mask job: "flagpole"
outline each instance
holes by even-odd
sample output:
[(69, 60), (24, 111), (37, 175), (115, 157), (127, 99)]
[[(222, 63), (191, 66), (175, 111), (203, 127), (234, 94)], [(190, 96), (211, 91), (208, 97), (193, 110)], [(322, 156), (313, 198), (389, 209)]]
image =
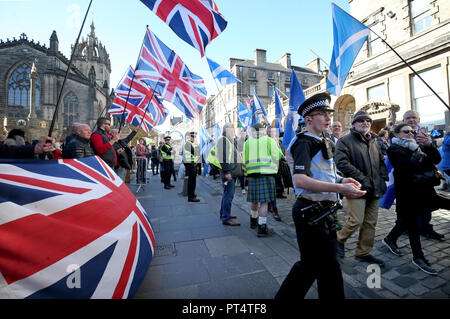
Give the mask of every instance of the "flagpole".
[(58, 112), (59, 107), (61, 100), (64, 88), (72, 65), (73, 59), (74, 56), (79, 42), (80, 37), (86, 21), (89, 12), (92, 4), (93, 0), (90, 0), (90, 2), (87, 10), (82, 24), (77, 38), (73, 49), (69, 63), (63, 82), (62, 86), (60, 90), (58, 98), (52, 120), (49, 130), (48, 136), (51, 137), (53, 132)]
[(438, 99), (450, 110), (450, 108), (448, 104), (438, 95), (424, 79), (420, 76), (404, 58), (387, 42), (374, 31), (369, 27), (368, 27), (361, 22), (350, 14), (338, 6), (339, 5), (333, 4), (340, 9), (345, 12), (354, 19), (363, 25), (380, 39), (384, 43), (400, 58), (402, 62), (406, 64), (413, 73), (423, 82)]
[[(123, 113), (122, 114), (119, 129), (119, 134), (121, 131), (121, 129), (123, 125), (125, 112), (126, 112), (129, 99), (133, 83), (134, 83), (135, 74), (138, 67), (139, 62), (144, 44), (144, 42), (143, 40), (139, 54), (133, 74), (128, 94), (126, 100)], [(146, 33), (147, 35), (149, 25), (148, 27), (148, 24), (146, 27)], [(145, 40), (145, 35), (144, 38)]]

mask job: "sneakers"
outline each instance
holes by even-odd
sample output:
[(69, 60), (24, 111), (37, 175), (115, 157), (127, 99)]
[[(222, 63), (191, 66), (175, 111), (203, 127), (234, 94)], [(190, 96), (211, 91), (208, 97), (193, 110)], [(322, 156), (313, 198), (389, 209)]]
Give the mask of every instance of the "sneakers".
[(402, 255), (395, 242), (394, 242), (390, 240), (387, 237), (383, 239), (382, 242), (394, 255), (398, 256), (402, 256)]
[(432, 230), (422, 235), (426, 237), (426, 238), (433, 239), (440, 241), (443, 241), (445, 236), (436, 232), (437, 231)]
[(268, 227), (267, 224), (262, 224), (264, 225), (258, 225), (258, 229), (257, 234), (258, 237), (266, 237), (270, 236), (274, 234), (274, 230)]
[(200, 202), (200, 200), (199, 199), (195, 197), (196, 198), (192, 198), (188, 199), (188, 202)]
[(370, 264), (376, 264), (380, 266), (380, 267), (384, 267), (385, 263), (381, 260), (369, 254), (368, 255), (360, 256), (355, 256), (355, 259), (360, 260), (358, 261), (366, 262)]
[(344, 244), (339, 242), (338, 240), (337, 243), (337, 254), (340, 258), (344, 258), (345, 256), (345, 248)]
[(258, 227), (258, 218), (254, 218), (250, 217), (250, 228), (255, 229)]
[(242, 194), (245, 195), (246, 194), (246, 190), (244, 189), (242, 189)]
[(434, 269), (433, 269), (425, 258), (416, 258), (411, 262), (421, 270), (426, 273), (434, 276), (438, 275), (438, 272)]

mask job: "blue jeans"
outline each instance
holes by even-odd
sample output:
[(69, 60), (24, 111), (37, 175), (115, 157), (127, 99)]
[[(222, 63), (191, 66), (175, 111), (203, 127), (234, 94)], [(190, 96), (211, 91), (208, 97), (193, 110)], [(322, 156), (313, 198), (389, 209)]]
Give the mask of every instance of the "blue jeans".
[(225, 222), (231, 219), (231, 210), (232, 202), (234, 197), (235, 189), (236, 178), (234, 178), (225, 185), (226, 179), (222, 178), (222, 180), (224, 191), (221, 204), (220, 215), (222, 222)]

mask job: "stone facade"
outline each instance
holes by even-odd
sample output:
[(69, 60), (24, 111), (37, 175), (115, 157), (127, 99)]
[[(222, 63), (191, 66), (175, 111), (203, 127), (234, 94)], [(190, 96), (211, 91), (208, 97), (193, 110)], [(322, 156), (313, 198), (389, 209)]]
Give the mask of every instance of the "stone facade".
[(286, 114), (288, 109), (288, 104), (290, 85), (290, 78), (292, 69), (294, 69), (302, 87), (306, 89), (320, 82), (323, 76), (320, 72), (320, 66), (318, 61), (309, 64), (311, 68), (300, 67), (291, 65), (291, 54), (287, 53), (275, 62), (268, 62), (266, 58), (266, 50), (260, 49), (255, 49), (255, 60), (249, 60), (233, 58), (229, 59), (229, 66), (230, 72), (236, 76), (241, 82), (230, 84), (221, 89), (218, 94), (209, 98), (202, 114), (201, 124), (205, 126), (211, 134), (214, 132), (217, 122), (222, 127), (227, 122), (231, 122), (237, 124), (237, 107), (239, 101), (245, 105), (253, 95), (255, 93), (259, 98), (266, 110), (268, 117), (268, 121), (272, 123), (275, 115), (273, 97), (275, 88), (276, 89), (284, 107)]
[[(439, 124), (444, 128), (450, 125), (448, 110), (404, 63), (379, 39), (371, 33), (369, 39), (360, 51), (340, 96), (334, 105), (337, 117), (342, 120), (348, 115), (362, 108), (367, 109), (374, 119), (374, 131), (381, 129), (389, 122), (401, 120), (405, 111), (413, 109), (420, 113), (422, 126), (431, 128), (433, 124)], [(442, 98), (448, 105), (450, 94), (449, 86), (450, 34), (450, 2), (443, 0), (398, 0), (392, 1), (384, 0), (376, 1), (350, 0), (351, 14), (374, 31), (397, 51)]]
[[(53, 116), (69, 61), (59, 50), (59, 42), (55, 30), (50, 37), (50, 46), (35, 42), (23, 34), (17, 39), (0, 41), (0, 130), (7, 131), (19, 127), (25, 130), (29, 140), (39, 136), (35, 134), (46, 135)], [(97, 41), (92, 24), (88, 39), (79, 44), (87, 55), (80, 57), (76, 55), (63, 92), (58, 112), (53, 136), (60, 140), (69, 133), (74, 122), (86, 123), (93, 127), (97, 118), (105, 108), (112, 100), (109, 90), (110, 63), (105, 48)], [(29, 72), (34, 62), (37, 73), (37, 91), (35, 103), (39, 127), (31, 127), (28, 118), (30, 111), (30, 86), (26, 81), (30, 81)], [(18, 89), (17, 83), (21, 83)]]

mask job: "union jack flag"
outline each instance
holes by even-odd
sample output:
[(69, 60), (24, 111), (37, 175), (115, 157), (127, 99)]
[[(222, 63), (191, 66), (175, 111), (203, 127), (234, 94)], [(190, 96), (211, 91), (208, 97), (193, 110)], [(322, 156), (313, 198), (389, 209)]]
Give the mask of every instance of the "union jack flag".
[[(169, 112), (163, 105), (151, 88), (145, 83), (134, 77), (134, 71), (132, 67), (129, 67), (125, 75), (118, 86), (115, 91), (116, 97), (108, 112), (109, 113), (120, 118), (124, 117), (126, 122), (138, 127), (139, 126), (148, 134), (153, 127), (163, 124)], [(132, 87), (130, 92), (130, 86), (132, 82)]]
[(206, 102), (206, 98), (207, 92), (202, 78), (192, 73), (178, 55), (161, 41), (148, 29), (147, 29), (135, 74), (135, 76), (150, 87), (165, 100), (173, 104), (185, 114), (189, 119), (198, 118), (202, 108)]
[(99, 298), (129, 298), (134, 295), (145, 276), (154, 253), (155, 239), (149, 217), (139, 202), (113, 170), (98, 157), (90, 157), (85, 159), (40, 161), (36, 160), (0, 160), (0, 246), (0, 297), (39, 299), (52, 298), (76, 299)]
[(225, 30), (227, 22), (219, 11), (217, 6), (213, 0), (141, 0), (146, 6), (160, 18), (183, 40), (201, 52), (201, 57), (204, 56), (206, 47), (210, 42)]

